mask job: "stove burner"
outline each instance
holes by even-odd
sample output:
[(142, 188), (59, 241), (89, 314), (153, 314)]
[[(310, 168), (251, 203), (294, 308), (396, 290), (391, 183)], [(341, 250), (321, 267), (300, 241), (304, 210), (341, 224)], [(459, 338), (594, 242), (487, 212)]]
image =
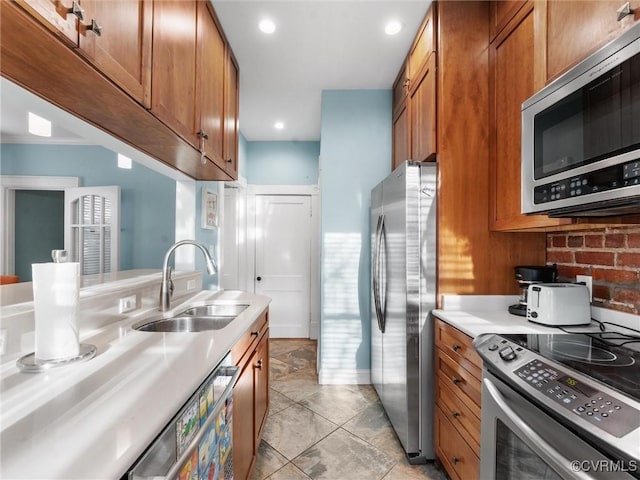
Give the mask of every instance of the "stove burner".
[(553, 344), (552, 356), (580, 362), (591, 365), (597, 365), (623, 367), (633, 365), (635, 362), (634, 358), (624, 355), (620, 355), (605, 349), (586, 343), (582, 343), (566, 341), (554, 341)]

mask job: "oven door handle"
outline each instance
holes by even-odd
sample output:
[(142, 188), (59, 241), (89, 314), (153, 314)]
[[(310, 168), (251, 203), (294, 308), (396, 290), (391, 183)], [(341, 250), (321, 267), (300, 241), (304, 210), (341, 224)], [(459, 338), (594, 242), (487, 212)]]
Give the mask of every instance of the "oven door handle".
[(493, 400), (508, 419), (515, 424), (522, 436), (526, 437), (527, 441), (530, 445), (534, 445), (544, 452), (544, 454), (557, 472), (561, 477), (576, 479), (592, 480), (595, 478), (584, 471), (576, 471), (571, 468), (573, 460), (565, 458), (552, 446), (539, 435), (511, 409), (497, 387), (488, 378), (484, 378), (483, 383)]

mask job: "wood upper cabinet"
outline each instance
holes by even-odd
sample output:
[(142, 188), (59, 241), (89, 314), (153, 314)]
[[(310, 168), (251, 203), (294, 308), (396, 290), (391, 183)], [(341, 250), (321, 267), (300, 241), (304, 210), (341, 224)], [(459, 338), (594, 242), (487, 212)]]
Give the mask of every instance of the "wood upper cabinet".
[(432, 159), (437, 152), (436, 129), (436, 77), (435, 73), (436, 65), (436, 53), (430, 56), (419, 77), (410, 81), (409, 107), (410, 129), (411, 160), (422, 162)]
[(233, 178), (237, 178), (238, 166), (238, 151), (239, 129), (238, 116), (239, 118), (239, 69), (238, 64), (229, 46), (227, 45), (225, 64), (224, 115), (224, 137), (223, 158), (225, 162), (225, 169)]
[(490, 142), (490, 228), (495, 231), (544, 227), (558, 225), (569, 222), (568, 220), (550, 219), (545, 216), (526, 216), (521, 213), (521, 104), (542, 87), (544, 66), (541, 61), (540, 46), (536, 41), (536, 13), (534, 9), (534, 3), (530, 2), (505, 26), (490, 46), (490, 125), (492, 126)]
[(78, 16), (82, 16), (80, 6), (78, 0), (60, 0), (56, 1), (48, 0), (18, 0), (15, 2), (50, 30), (59, 35), (60, 38), (74, 46), (78, 46)]
[(393, 87), (393, 101), (392, 154), (392, 170), (411, 157), (410, 151), (411, 147), (410, 143), (409, 106), (408, 98), (409, 86), (408, 67), (406, 61), (397, 77)]
[(547, 67), (547, 80), (551, 81), (603, 45), (617, 37), (625, 30), (640, 20), (640, 0), (634, 0), (630, 2), (633, 13), (619, 21), (617, 19), (617, 10), (625, 4), (627, 0), (597, 0), (579, 0), (575, 1), (567, 0), (565, 1), (549, 1), (545, 3), (546, 11)]
[(435, 56), (436, 44), (436, 13), (435, 4), (431, 4), (427, 12), (406, 59), (394, 83), (393, 90), (392, 170), (406, 160), (425, 161), (433, 159), (436, 152), (436, 78), (435, 74), (436, 60)]
[(495, 0), (490, 2), (489, 6), (490, 8), (490, 38), (492, 42), (498, 33), (502, 30), (516, 13), (521, 8), (527, 3), (523, 0)]
[(224, 101), (226, 49), (225, 41), (220, 29), (211, 12), (209, 2), (198, 2), (198, 55), (197, 94), (200, 119), (199, 124), (203, 133), (207, 137), (203, 138), (205, 155), (223, 169), (226, 167), (223, 158), (223, 147)]
[(147, 108), (150, 106), (151, 78), (152, 4), (151, 0), (128, 0), (124, 1), (82, 0), (81, 6), (84, 10), (84, 21), (79, 22), (79, 45), (81, 53), (103, 73), (122, 88), (137, 101)]
[(197, 2), (174, 0), (156, 1), (153, 6), (153, 51), (151, 112), (193, 146), (199, 148), (199, 119), (197, 115), (196, 96), (197, 52)]

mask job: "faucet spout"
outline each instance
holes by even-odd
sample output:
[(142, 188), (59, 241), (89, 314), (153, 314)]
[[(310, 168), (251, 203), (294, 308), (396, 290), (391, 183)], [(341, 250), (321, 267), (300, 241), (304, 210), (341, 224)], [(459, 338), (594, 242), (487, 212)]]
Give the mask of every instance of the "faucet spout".
[(217, 265), (206, 248), (201, 244), (192, 240), (183, 240), (174, 244), (167, 252), (164, 258), (162, 273), (162, 280), (160, 292), (159, 310), (166, 311), (170, 309), (170, 303), (173, 290), (173, 283), (171, 279), (171, 268), (169, 264), (171, 257), (176, 249), (183, 245), (192, 245), (200, 249), (204, 256), (206, 261), (207, 272), (211, 275), (217, 271)]

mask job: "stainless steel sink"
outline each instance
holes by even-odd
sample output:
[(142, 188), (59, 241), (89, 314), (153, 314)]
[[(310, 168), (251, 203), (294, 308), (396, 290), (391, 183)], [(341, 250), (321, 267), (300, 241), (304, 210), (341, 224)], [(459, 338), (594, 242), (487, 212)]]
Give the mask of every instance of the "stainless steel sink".
[(201, 316), (230, 316), (235, 317), (250, 306), (246, 304), (211, 304), (192, 307), (184, 311), (180, 315), (196, 316), (200, 317)]
[(133, 329), (140, 331), (151, 332), (198, 332), (222, 329), (234, 320), (236, 316), (190, 316), (182, 315), (177, 317), (154, 319), (148, 319), (134, 325)]

